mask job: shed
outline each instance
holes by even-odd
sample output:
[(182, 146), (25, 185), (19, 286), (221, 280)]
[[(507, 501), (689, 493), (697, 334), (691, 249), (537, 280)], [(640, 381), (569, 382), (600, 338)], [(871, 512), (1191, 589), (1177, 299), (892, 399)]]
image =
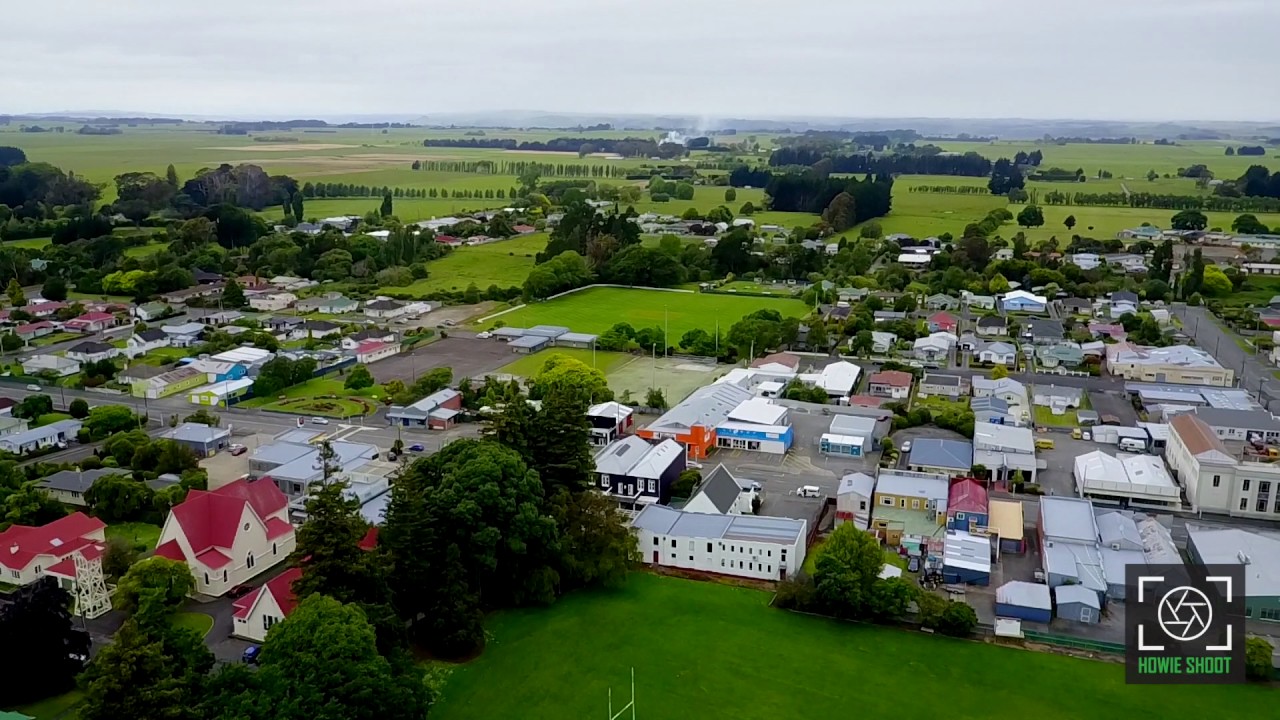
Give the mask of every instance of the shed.
[(995, 610), (997, 616), (1043, 623), (1049, 623), (1052, 618), (1052, 603), (1050, 589), (1044, 584), (1022, 581), (1011, 581), (997, 588)]
[(532, 353), (543, 349), (549, 345), (551, 341), (549, 337), (536, 335), (526, 335), (512, 340), (507, 344), (515, 353)]
[(1099, 622), (1101, 611), (1100, 601), (1096, 592), (1082, 585), (1067, 584), (1059, 586), (1053, 589), (1054, 600), (1057, 607), (1057, 618), (1091, 624)]

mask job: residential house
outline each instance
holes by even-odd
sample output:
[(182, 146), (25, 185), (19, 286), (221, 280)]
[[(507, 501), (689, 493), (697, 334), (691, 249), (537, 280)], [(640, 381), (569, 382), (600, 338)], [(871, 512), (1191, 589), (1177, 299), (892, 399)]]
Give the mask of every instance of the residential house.
[(27, 344), (38, 338), (51, 334), (56, 330), (56, 326), (53, 322), (47, 321), (39, 321), (31, 323), (19, 325), (12, 332)]
[(127, 339), (124, 351), (129, 358), (134, 358), (160, 348), (169, 347), (171, 343), (171, 336), (159, 328), (151, 328), (135, 333)]
[(587, 411), (587, 418), (591, 425), (591, 445), (596, 446), (605, 446), (630, 432), (633, 427), (633, 418), (634, 412), (631, 407), (612, 401), (590, 406)]
[(151, 322), (168, 316), (173, 313), (172, 308), (165, 303), (156, 301), (140, 304), (131, 309), (131, 314), (139, 320), (145, 322)]
[(45, 373), (51, 373), (58, 377), (66, 377), (80, 372), (81, 366), (80, 362), (72, 358), (48, 354), (32, 355), (21, 362), (24, 375), (39, 375)]
[(360, 344), (353, 350), (359, 363), (370, 364), (394, 356), (400, 352), (401, 346), (397, 343), (389, 343), (378, 341), (367, 341)]
[(188, 301), (199, 298), (210, 298), (220, 295), (226, 283), (218, 279), (218, 281), (197, 285), (193, 287), (160, 295), (162, 301), (172, 306), (177, 305), (185, 305)]
[(1036, 384), (1033, 397), (1033, 404), (1049, 407), (1053, 415), (1061, 415), (1072, 409), (1076, 409), (1081, 406), (1084, 392), (1081, 388), (1051, 385)]
[(919, 438), (914, 441), (909, 454), (908, 467), (917, 472), (945, 474), (950, 476), (959, 475), (968, 475), (974, 463), (973, 458), (974, 451), (972, 443), (965, 441), (930, 438)]
[(777, 370), (794, 373), (799, 371), (801, 360), (800, 356), (790, 353), (781, 352), (770, 354), (754, 360), (749, 366), (754, 369)]
[(876, 480), (869, 475), (859, 472), (843, 475), (837, 491), (836, 504), (836, 527), (850, 521), (860, 530), (869, 530)]
[(1137, 294), (1129, 291), (1118, 291), (1111, 294), (1108, 303), (1108, 316), (1115, 321), (1127, 314), (1136, 314), (1139, 309), (1139, 300)]
[(1022, 337), (1024, 341), (1040, 345), (1061, 343), (1064, 338), (1064, 331), (1061, 321), (1036, 318), (1025, 320), (1022, 324)]
[(1046, 309), (1048, 300), (1043, 296), (1039, 296), (1023, 290), (1015, 290), (1001, 296), (1001, 306), (1007, 312), (1044, 313)]
[(1087, 326), (1088, 332), (1095, 338), (1101, 338), (1108, 337), (1119, 342), (1123, 342), (1127, 339), (1127, 334), (1122, 325), (1094, 322), (1090, 322)]
[(439, 430), (447, 429), (455, 425), (462, 410), (462, 395), (457, 391), (449, 388), (445, 388), (416, 402), (406, 406), (393, 405), (386, 411), (389, 424), (410, 427), (426, 427)]
[(308, 320), (303, 323), (299, 331), (295, 331), (294, 335), (300, 335), (299, 339), (309, 338), (310, 339), (320, 339), (331, 336), (340, 334), (343, 327), (335, 323), (323, 320)]
[(893, 333), (876, 331), (872, 331), (872, 352), (878, 355), (882, 355), (890, 353), (898, 339), (897, 335)]
[(927, 537), (939, 534), (946, 519), (949, 475), (926, 472), (886, 470), (879, 473), (875, 485), (869, 530), (892, 547), (902, 544), (903, 536)]
[(305, 321), (301, 318), (296, 316), (291, 315), (289, 316), (274, 316), (267, 319), (264, 323), (265, 328), (279, 337), (283, 335), (287, 337), (300, 328)]
[(921, 397), (938, 396), (956, 399), (968, 394), (968, 385), (964, 378), (960, 376), (935, 373), (925, 373), (920, 383), (918, 394)]
[(1103, 262), (1102, 257), (1095, 253), (1076, 253), (1068, 256), (1068, 261), (1083, 270), (1090, 270), (1095, 269), (1101, 266)]
[(684, 447), (672, 440), (664, 440), (656, 444), (651, 444), (642, 438), (632, 435), (616, 441), (598, 452), (595, 458), (596, 484), (599, 490), (619, 502), (624, 508), (635, 510), (641, 505), (670, 502), (671, 486), (686, 467)]
[(917, 271), (927, 270), (930, 265), (932, 260), (932, 255), (927, 253), (902, 253), (897, 256), (897, 263), (906, 267), (910, 270)]
[(320, 296), (301, 300), (295, 302), (295, 308), (300, 312), (306, 313), (313, 312), (337, 315), (355, 312), (359, 307), (359, 301), (345, 297), (340, 293), (331, 293)]
[(983, 342), (978, 346), (975, 355), (979, 362), (1010, 367), (1017, 367), (1017, 349), (1012, 343), (996, 341), (994, 342)]
[(1083, 363), (1085, 353), (1078, 344), (1065, 342), (1055, 345), (1036, 347), (1036, 355), (1037, 361), (1043, 368), (1055, 368), (1059, 367), (1072, 368), (1077, 367)]
[(23, 455), (57, 445), (65, 445), (76, 438), (83, 424), (78, 420), (61, 420), (53, 423), (0, 437), (0, 450), (18, 455)]
[(406, 313), (405, 304), (399, 301), (388, 299), (383, 300), (376, 300), (365, 304), (363, 311), (366, 316), (377, 319), (392, 319), (400, 317)]
[(1105, 259), (1108, 265), (1113, 268), (1117, 268), (1126, 274), (1143, 273), (1147, 272), (1148, 268), (1148, 260), (1144, 255), (1133, 253), (1116, 253), (1106, 255)]
[(298, 604), (298, 599), (293, 590), (293, 584), (301, 577), (302, 571), (297, 567), (292, 567), (233, 602), (233, 636), (253, 642), (263, 643), (270, 628), (288, 616)]
[(684, 445), (690, 459), (697, 460), (705, 457), (716, 444), (716, 427), (727, 419), (731, 411), (753, 396), (750, 390), (728, 383), (717, 383), (697, 389), (685, 399), (644, 428), (637, 430), (636, 435), (654, 441), (672, 439)]
[(1234, 370), (1223, 366), (1205, 349), (1184, 345), (1164, 347), (1147, 347), (1135, 346), (1128, 343), (1118, 343), (1107, 346), (1106, 366), (1110, 373), (1130, 380), (1161, 383), (1204, 385), (1228, 388), (1234, 385)]
[(966, 292), (962, 294), (962, 301), (971, 309), (984, 310), (994, 310), (996, 305), (996, 297), (987, 295), (976, 295)]
[[(50, 497), (65, 504), (77, 506), (87, 506), (85, 495), (95, 481), (103, 477), (113, 475), (132, 476), (132, 470), (117, 468), (102, 468), (87, 470), (66, 470), (57, 472), (42, 479), (38, 484)], [(158, 478), (146, 481), (146, 485), (156, 492), (179, 483), (178, 477), (174, 475), (163, 475)]]
[(21, 433), (29, 430), (29, 421), (24, 418), (16, 418), (12, 417), (12, 408), (17, 404), (12, 398), (8, 398), (6, 403), (0, 406), (0, 437)]
[(74, 555), (78, 554), (91, 561), (101, 558), (105, 551), (105, 523), (78, 511), (38, 527), (15, 524), (0, 532), (0, 571), (8, 585), (24, 586), (46, 576), (74, 581), (76, 573)]
[(58, 311), (69, 306), (66, 302), (41, 302), (33, 300), (21, 308), (25, 312), (35, 318), (46, 318), (54, 316)]
[(939, 294), (930, 295), (925, 301), (926, 308), (933, 310), (951, 310), (956, 308), (959, 304), (959, 300), (951, 296), (939, 293)]
[(1161, 233), (1160, 229), (1147, 225), (1140, 227), (1122, 230), (1118, 234), (1119, 239), (1127, 239), (1156, 241), (1161, 238)]
[(11, 416), (13, 409), (18, 403), (18, 401), (10, 397), (0, 397), (0, 417)]
[(165, 432), (160, 437), (174, 441), (190, 449), (199, 458), (210, 458), (220, 450), (227, 448), (230, 444), (231, 433), (230, 429), (215, 427), (199, 423), (185, 422)]
[(1090, 299), (1073, 297), (1061, 299), (1057, 301), (1062, 312), (1066, 314), (1091, 316), (1093, 312), (1093, 303)]
[(930, 332), (940, 332), (956, 333), (958, 328), (958, 321), (954, 316), (949, 313), (944, 311), (929, 316), (927, 320), (927, 325)]
[(913, 346), (913, 354), (916, 359), (926, 363), (941, 364), (949, 361), (951, 350), (955, 344), (953, 336), (940, 332), (915, 340)]
[(907, 313), (903, 312), (882, 310), (873, 312), (873, 321), (877, 323), (886, 322), (893, 322), (907, 319)]
[(1011, 413), (1008, 402), (1000, 398), (994, 397), (972, 397), (970, 401), (970, 409), (975, 415), (975, 424), (985, 423), (1007, 425), (1018, 425), (1018, 418)]
[(132, 383), (130, 394), (134, 397), (156, 399), (166, 397), (201, 386), (207, 382), (206, 374), (193, 367), (179, 367), (156, 376)]
[(394, 330), (371, 327), (342, 338), (341, 347), (345, 350), (355, 350), (362, 344), (368, 342), (394, 343), (398, 341), (398, 335)]
[(66, 357), (84, 364), (112, 359), (119, 354), (119, 349), (109, 344), (92, 341), (86, 341), (74, 345), (66, 351)]
[(274, 483), (264, 479), (255, 481), (240, 479), (211, 492), (194, 489), (189, 492), (185, 501), (172, 508), (165, 522), (154, 555), (187, 563), (195, 580), (194, 591), (207, 595), (219, 596), (283, 561), (292, 553), (295, 545), (294, 529), (287, 516), (288, 500)]
[(808, 534), (805, 520), (747, 515), (717, 515), (677, 510), (661, 505), (647, 505), (632, 521), (631, 526), (636, 534), (642, 561), (648, 564), (762, 580), (778, 580), (792, 577), (803, 566)]
[(260, 312), (274, 312), (282, 310), (289, 307), (299, 299), (293, 293), (285, 292), (278, 293), (269, 293), (255, 296), (248, 299), (249, 307)]
[(116, 380), (119, 384), (132, 386), (135, 382), (146, 380), (168, 372), (169, 368), (163, 366), (159, 366), (139, 363), (126, 368), (118, 372), (116, 376)]
[(983, 336), (1006, 336), (1008, 333), (1007, 322), (1005, 318), (1000, 316), (988, 316), (977, 319), (977, 334)]
[(210, 328), (220, 328), (231, 324), (237, 321), (244, 319), (244, 314), (235, 310), (213, 311), (202, 311), (193, 309), (188, 311), (188, 315), (193, 318), (196, 322)]
[(947, 510), (947, 529), (960, 530), (973, 533), (988, 527), (989, 507), (989, 500), (987, 488), (982, 482), (973, 478), (962, 478), (951, 483), (948, 493)]
[(911, 373), (900, 371), (883, 371), (871, 375), (869, 379), (869, 391), (871, 395), (896, 399), (901, 399), (909, 397), (912, 384), (914, 379)]
[(723, 515), (753, 515), (753, 502), (760, 495), (761, 487), (759, 483), (737, 478), (721, 463), (704, 477), (696, 492), (682, 507), (683, 511)]
[(63, 328), (68, 331), (91, 334), (100, 332), (117, 324), (117, 317), (111, 313), (101, 312), (89, 312), (64, 323)]
[(1010, 248), (998, 248), (993, 255), (993, 259), (998, 260), (1011, 260), (1014, 256), (1014, 251)]
[(181, 348), (191, 347), (199, 343), (205, 330), (205, 326), (199, 323), (188, 322), (183, 324), (162, 326), (161, 330), (169, 336), (171, 346)]

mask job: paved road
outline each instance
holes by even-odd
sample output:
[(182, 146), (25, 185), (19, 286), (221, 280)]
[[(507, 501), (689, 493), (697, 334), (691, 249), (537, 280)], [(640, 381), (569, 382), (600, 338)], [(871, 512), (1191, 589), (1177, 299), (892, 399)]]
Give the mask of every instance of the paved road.
[(1197, 345), (1211, 352), (1222, 365), (1235, 371), (1241, 387), (1262, 396), (1263, 403), (1269, 407), (1273, 401), (1280, 399), (1280, 383), (1273, 373), (1276, 369), (1268, 365), (1266, 356), (1245, 351), (1235, 341), (1235, 335), (1219, 326), (1211, 312), (1203, 307), (1190, 307), (1184, 304), (1174, 304), (1171, 311), (1182, 321), (1186, 333), (1195, 339)]

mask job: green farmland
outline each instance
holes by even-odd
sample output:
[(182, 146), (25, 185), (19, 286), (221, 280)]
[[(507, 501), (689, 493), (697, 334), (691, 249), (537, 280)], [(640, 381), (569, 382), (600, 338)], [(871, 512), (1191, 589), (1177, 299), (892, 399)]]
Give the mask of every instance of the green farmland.
[(629, 699), (630, 671), (635, 670), (637, 716), (652, 720), (695, 718), (742, 720), (813, 717), (1005, 719), (1072, 720), (1084, 717), (1121, 717), (1132, 720), (1217, 717), (1229, 706), (1233, 717), (1265, 717), (1274, 705), (1274, 691), (1250, 686), (1126, 686), (1122, 665), (869, 626), (840, 623), (771, 609), (765, 592), (635, 573), (620, 591), (572, 594), (550, 608), (503, 612), (489, 620), (488, 646), (478, 659), (454, 669), (432, 714), (436, 720), (547, 719), (606, 717), (608, 691), (612, 689), (616, 710)]
[(728, 295), (617, 288), (590, 288), (557, 299), (532, 304), (488, 321), (484, 324), (487, 328), (500, 319), (506, 326), (525, 327), (541, 324), (565, 326), (577, 332), (602, 333), (617, 323), (626, 322), (636, 328), (668, 326), (669, 341), (675, 343), (688, 330), (699, 328), (714, 333), (718, 321), (721, 332), (726, 332), (731, 325), (753, 311), (766, 308), (776, 310), (784, 316), (801, 316), (809, 308), (799, 300), (752, 297), (737, 297)]

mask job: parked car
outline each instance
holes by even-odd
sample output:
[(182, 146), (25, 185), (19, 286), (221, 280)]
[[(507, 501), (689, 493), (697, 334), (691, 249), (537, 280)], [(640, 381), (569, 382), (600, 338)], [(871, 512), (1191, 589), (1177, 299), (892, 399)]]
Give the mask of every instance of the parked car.
[(33, 392), (37, 392), (41, 391), (41, 386), (34, 384), (26, 384), (26, 390)]
[(409, 450), (413, 452), (425, 452), (424, 444), (413, 444), (409, 446)]
[(483, 331), (479, 333), (475, 336), (479, 339), (490, 339), (493, 334), (488, 331)]
[(319, 417), (313, 417), (309, 420), (312, 424), (321, 425), (329, 425), (329, 420), (325, 418)]
[(903, 453), (910, 452), (912, 444), (910, 440), (904, 441), (900, 449)]
[(231, 456), (238, 456), (243, 454), (247, 452), (247, 447), (243, 445), (239, 444), (233, 444), (228, 447)]
[(914, 573), (919, 572), (920, 568), (920, 558), (917, 556), (911, 556), (909, 559), (907, 568), (908, 572)]
[(257, 645), (252, 645), (244, 650), (242, 657), (242, 661), (247, 664), (257, 664), (259, 655), (261, 650), (261, 647)]
[(243, 584), (235, 586), (228, 592), (228, 596), (234, 599), (242, 597), (253, 591), (254, 589), (253, 585)]

